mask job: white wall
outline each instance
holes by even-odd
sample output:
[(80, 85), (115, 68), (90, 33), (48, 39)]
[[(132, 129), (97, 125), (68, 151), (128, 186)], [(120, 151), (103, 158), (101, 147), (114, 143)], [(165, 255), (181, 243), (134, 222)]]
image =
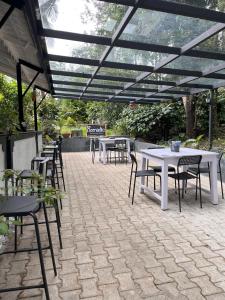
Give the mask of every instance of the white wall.
[(30, 169), (31, 167), (31, 161), (36, 155), (36, 151), (35, 136), (32, 137), (15, 141), (14, 143), (13, 152), (13, 169), (17, 170)]

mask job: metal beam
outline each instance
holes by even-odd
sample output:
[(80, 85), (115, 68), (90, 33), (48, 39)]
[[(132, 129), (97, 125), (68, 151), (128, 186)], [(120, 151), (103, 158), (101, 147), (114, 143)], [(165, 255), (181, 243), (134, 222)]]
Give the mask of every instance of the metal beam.
[(18, 105), (18, 110), (19, 124), (22, 131), (26, 131), (25, 121), (24, 119), (23, 102), (22, 84), (22, 79), (21, 64), (19, 63), (17, 63), (16, 67), (17, 83), (17, 87)]
[(18, 9), (22, 9), (25, 3), (25, 1), (21, 0), (1, 0), (4, 2), (8, 4), (9, 5), (11, 5)]
[(41, 72), (37, 72), (36, 74), (30, 83), (27, 87), (22, 96), (24, 97), (34, 82), (40, 73)]
[(14, 11), (15, 7), (12, 5), (11, 5), (0, 21), (0, 29), (1, 29), (12, 13)]
[(109, 46), (107, 46), (100, 59), (99, 65), (98, 65), (96, 69), (93, 73), (92, 76), (88, 82), (86, 87), (84, 89), (82, 95), (81, 93), (81, 97), (97, 74), (100, 68), (105, 65), (106, 60), (109, 54), (115, 45), (116, 42), (119, 38), (123, 32), (126, 27), (138, 8), (139, 5), (142, 0), (134, 0), (134, 4), (133, 7), (129, 7), (126, 12), (123, 18), (117, 28), (114, 34), (113, 34), (111, 42)]
[[(187, 56), (220, 60), (225, 60), (225, 54), (211, 51), (197, 50), (191, 50), (186, 53), (182, 48), (156, 44), (146, 43), (119, 39), (115, 41), (114, 46), (124, 48), (131, 49), (148, 51), (160, 53), (174, 54), (179, 55), (183, 52), (183, 56)], [(49, 29), (40, 29), (39, 32), (40, 36), (62, 39), (76, 41), (81, 41), (79, 42), (98, 44), (107, 46), (111, 45), (111, 38), (103, 37), (105, 36), (100, 36), (81, 34), (70, 32), (61, 31)], [(224, 29), (225, 29), (225, 24), (217, 24), (209, 29), (207, 33), (208, 34), (204, 33), (206, 40), (207, 37), (217, 33)], [(201, 43), (202, 39), (201, 35), (198, 37)], [(196, 41), (191, 41), (193, 42), (197, 45)], [(191, 45), (187, 45), (188, 49)]]
[[(158, 65), (155, 67), (143, 65), (139, 65), (123, 63), (104, 61), (101, 66), (104, 67), (129, 70), (142, 71), (148, 73), (145, 77), (149, 75), (154, 72), (157, 73), (172, 74), (176, 75), (201, 77), (203, 72), (199, 71), (194, 71), (179, 69), (167, 68), (163, 68)], [(63, 62), (77, 64), (85, 65), (98, 66), (100, 61), (91, 59), (74, 57), (63, 56), (57, 55), (49, 54), (48, 53), (47, 58), (52, 61)], [(169, 63), (170, 62), (164, 62), (165, 65)], [(138, 81), (145, 79), (146, 78), (143, 78)], [(97, 78), (96, 76), (95, 79)]]
[[(183, 16), (195, 18), (202, 19), (215, 22), (225, 23), (225, 14), (222, 12), (207, 9), (180, 3), (169, 1), (169, 2), (165, 0), (144, 0), (146, 1), (142, 1), (139, 5), (140, 8), (148, 9), (168, 13), (179, 15), (183, 15)], [(101, 1), (106, 2), (131, 6), (134, 5), (135, 0), (98, 0)]]

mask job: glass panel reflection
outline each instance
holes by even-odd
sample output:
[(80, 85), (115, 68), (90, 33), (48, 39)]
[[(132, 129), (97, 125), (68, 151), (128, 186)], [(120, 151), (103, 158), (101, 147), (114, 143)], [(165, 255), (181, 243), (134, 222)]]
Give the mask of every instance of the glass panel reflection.
[(189, 42), (196, 37), (207, 30), (215, 24), (215, 22), (193, 18), (172, 14), (161, 12), (142, 9), (139, 8), (132, 18), (121, 36), (121, 39), (129, 40), (133, 41), (144, 42), (154, 44), (171, 46), (180, 47), (184, 45)]
[(72, 57), (70, 56), (75, 57), (93, 59), (100, 59), (101, 56), (106, 46), (81, 42), (66, 40), (65, 39), (47, 38), (49, 37), (45, 38), (48, 52), (50, 54), (67, 56)]
[(78, 0), (74, 1), (68, 0), (58, 0), (54, 1), (44, 0), (39, 0), (39, 4), (43, 26), (45, 28), (49, 28), (63, 31), (105, 36), (111, 37), (117, 28), (127, 9), (127, 6), (119, 5), (97, 1), (98, 0)]

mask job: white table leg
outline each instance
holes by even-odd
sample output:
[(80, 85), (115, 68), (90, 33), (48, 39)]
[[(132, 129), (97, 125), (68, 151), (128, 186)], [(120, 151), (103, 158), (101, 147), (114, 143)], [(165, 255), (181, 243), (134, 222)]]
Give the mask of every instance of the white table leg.
[[(140, 193), (143, 194), (144, 192), (144, 188), (141, 186), (145, 184), (145, 178), (143, 177), (141, 177), (141, 182)], [(144, 157), (142, 157), (142, 165), (141, 169), (144, 170), (146, 169), (146, 158)]]
[(106, 144), (104, 143), (102, 143), (103, 151), (103, 164), (106, 164)]
[(102, 144), (99, 140), (99, 162), (101, 162), (102, 146)]
[(210, 170), (211, 186), (211, 200), (213, 204), (218, 204), (218, 198), (217, 181), (217, 158), (213, 158), (212, 162), (210, 162)]
[(164, 160), (163, 160), (161, 176), (161, 208), (162, 210), (166, 210), (168, 207), (168, 163)]
[(128, 162), (131, 162), (130, 151), (130, 140), (127, 140), (126, 142), (127, 146), (128, 158)]

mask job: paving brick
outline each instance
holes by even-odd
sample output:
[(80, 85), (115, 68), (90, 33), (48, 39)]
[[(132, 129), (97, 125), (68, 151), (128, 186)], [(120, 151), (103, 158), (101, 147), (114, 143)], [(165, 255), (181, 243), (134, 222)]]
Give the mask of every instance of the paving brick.
[(119, 293), (118, 290), (118, 284), (110, 284), (106, 285), (103, 285), (98, 288), (102, 291), (104, 300), (121, 300), (122, 298)]
[(181, 271), (184, 269), (180, 268), (181, 263), (180, 265), (176, 264), (174, 258), (165, 258), (167, 259), (162, 259), (161, 258), (160, 263), (164, 266), (166, 273), (172, 273)]
[(152, 296), (158, 294), (160, 291), (156, 286), (154, 283), (153, 277), (145, 277), (147, 278), (143, 278), (135, 280), (135, 281), (140, 287), (142, 292), (141, 294), (142, 298), (145, 297)]
[(133, 290), (134, 288), (134, 283), (131, 277), (131, 273), (124, 273), (122, 274), (118, 274), (114, 276), (118, 279), (120, 286), (120, 290), (122, 291), (129, 290)]
[(97, 282), (97, 279), (86, 279), (84, 280), (80, 280), (80, 283), (82, 287), (82, 292), (80, 296), (81, 298), (85, 298), (97, 296), (101, 295), (100, 291), (98, 290), (96, 282)]
[(95, 269), (108, 267), (112, 265), (108, 262), (108, 258), (107, 255), (98, 255), (96, 256), (92, 256), (92, 257), (94, 261), (94, 267)]
[(221, 274), (215, 266), (209, 266), (207, 267), (201, 268), (201, 270), (207, 274), (212, 282), (214, 282), (225, 281), (225, 277), (222, 273)]
[(121, 258), (118, 259), (110, 260), (110, 262), (113, 266), (113, 272), (114, 274), (125, 273), (130, 272), (130, 270), (127, 266), (125, 262), (125, 259)]
[(174, 282), (170, 282), (172, 283), (160, 284), (162, 285), (157, 285), (157, 288), (162, 291), (163, 291), (164, 295), (165, 295), (166, 299), (187, 300), (187, 298), (183, 295), (181, 293), (177, 288), (177, 284)]
[(208, 276), (202, 276), (200, 277), (192, 278), (192, 281), (196, 283), (201, 289), (201, 292), (203, 295), (204, 296), (215, 294), (221, 293), (224, 291), (220, 288), (219, 288), (211, 283)]
[(116, 283), (116, 279), (113, 276), (113, 271), (112, 273), (113, 268), (110, 267), (110, 268), (97, 269), (95, 272), (97, 273), (98, 279), (98, 284), (100, 285), (104, 285), (109, 284)]
[(173, 278), (177, 283), (178, 284), (177, 288), (180, 290), (182, 290), (196, 287), (196, 284), (189, 280), (187, 276), (186, 272), (179, 272), (175, 273), (171, 273), (169, 276)]
[(78, 282), (78, 274), (76, 273), (72, 273), (70, 274), (64, 274), (60, 276), (60, 278), (62, 281), (62, 287), (60, 288), (60, 292), (76, 290), (76, 289), (80, 289), (80, 284)]
[(153, 267), (155, 268), (151, 268), (147, 269), (149, 273), (153, 276), (154, 280), (155, 285), (156, 284), (160, 284), (170, 282), (174, 281), (173, 280), (170, 276), (169, 278), (165, 272), (165, 271), (164, 267)]
[(77, 267), (79, 271), (79, 279), (85, 279), (97, 277), (96, 273), (94, 273), (94, 263), (90, 263), (88, 264), (82, 264), (77, 266)]
[(192, 261), (188, 262), (180, 263), (179, 265), (186, 271), (187, 275), (188, 278), (197, 277), (205, 275), (204, 268), (199, 269), (197, 268), (196, 267), (194, 262)]

